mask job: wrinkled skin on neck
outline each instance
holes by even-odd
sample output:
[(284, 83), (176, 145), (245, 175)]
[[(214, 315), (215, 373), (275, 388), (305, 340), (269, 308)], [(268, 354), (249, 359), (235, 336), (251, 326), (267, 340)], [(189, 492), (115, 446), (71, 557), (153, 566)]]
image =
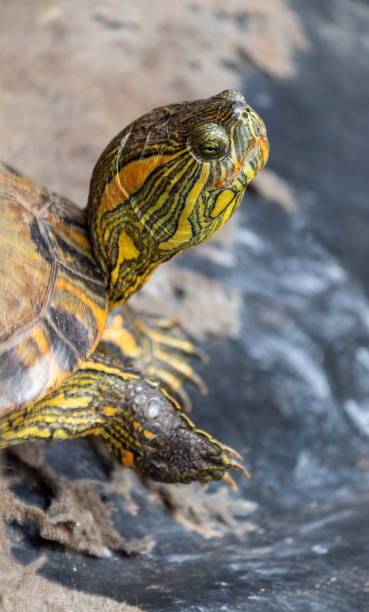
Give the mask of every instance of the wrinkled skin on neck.
[(204, 241), (214, 235), (238, 208), (248, 184), (266, 163), (268, 155), (268, 143), (263, 122), (247, 104), (239, 92), (227, 90), (211, 98), (161, 107), (133, 122), (113, 139), (98, 161), (92, 176), (88, 206), (88, 214), (94, 252), (106, 276), (112, 307), (125, 300), (146, 281), (157, 266), (180, 252)]

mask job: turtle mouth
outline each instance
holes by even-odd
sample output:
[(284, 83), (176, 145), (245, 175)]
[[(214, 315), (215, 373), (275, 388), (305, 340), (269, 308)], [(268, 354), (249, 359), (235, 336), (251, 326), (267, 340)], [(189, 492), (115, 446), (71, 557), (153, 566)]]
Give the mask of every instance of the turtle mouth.
[(247, 178), (247, 184), (249, 184), (254, 177), (262, 170), (268, 161), (269, 153), (269, 143), (265, 130), (256, 137), (242, 160), (239, 168), (237, 174), (245, 174)]
[(213, 191), (223, 189), (233, 183), (237, 177), (243, 174), (247, 177), (247, 186), (251, 181), (264, 167), (268, 161), (269, 153), (269, 143), (265, 129), (256, 137), (250, 140), (246, 151), (240, 162), (236, 164), (232, 173), (225, 179), (215, 185)]
[(269, 156), (269, 148), (270, 148), (268, 139), (265, 131), (265, 133), (260, 134), (259, 138), (258, 139), (258, 147), (259, 153), (260, 155), (258, 156), (259, 162), (259, 167), (257, 171), (258, 172), (260, 172), (266, 164), (268, 160)]

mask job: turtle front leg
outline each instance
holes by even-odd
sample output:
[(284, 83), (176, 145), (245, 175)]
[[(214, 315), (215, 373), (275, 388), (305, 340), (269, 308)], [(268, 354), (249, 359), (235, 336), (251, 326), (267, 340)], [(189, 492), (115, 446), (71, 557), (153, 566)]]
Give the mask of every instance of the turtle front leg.
[(100, 351), (82, 365), (80, 369), (40, 402), (31, 407), (11, 413), (0, 421), (0, 447), (7, 447), (27, 440), (46, 439), (63, 439), (89, 435), (100, 436), (112, 452), (124, 466), (134, 468), (140, 473), (158, 481), (167, 483), (218, 480), (222, 479), (234, 486), (233, 481), (226, 470), (233, 469), (248, 473), (235, 459), (241, 459), (236, 452), (220, 443), (208, 434), (196, 428), (171, 397), (154, 383), (144, 378), (137, 372), (125, 368), (105, 353)]
[(208, 359), (206, 353), (194, 345), (179, 325), (169, 320), (147, 315), (138, 315), (125, 303), (110, 312), (102, 340), (118, 357), (128, 359), (146, 375), (155, 380), (177, 400), (185, 411), (191, 411), (191, 401), (183, 386), (189, 384), (194, 386), (203, 394), (207, 394), (207, 387), (202, 379), (194, 370), (191, 364), (192, 357), (205, 361)]

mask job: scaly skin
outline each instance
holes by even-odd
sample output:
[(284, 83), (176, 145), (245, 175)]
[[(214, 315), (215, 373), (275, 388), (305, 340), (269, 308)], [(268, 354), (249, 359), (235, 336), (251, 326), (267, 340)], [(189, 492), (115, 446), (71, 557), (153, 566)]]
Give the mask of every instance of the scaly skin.
[(205, 352), (196, 347), (179, 325), (167, 319), (142, 314), (138, 315), (125, 303), (110, 311), (100, 346), (106, 345), (117, 358), (126, 362), (139, 369), (142, 375), (154, 380), (174, 398), (187, 413), (191, 410), (191, 400), (183, 386), (192, 385), (202, 394), (207, 394), (207, 387), (203, 380), (194, 370), (191, 361), (196, 358), (207, 362), (208, 358)]
[[(268, 146), (264, 124), (238, 91), (225, 91), (212, 98), (158, 108), (132, 123), (113, 139), (99, 159), (92, 175), (87, 215), (94, 255), (104, 274), (111, 309), (120, 304), (144, 284), (158, 265), (177, 254), (210, 238), (237, 210), (248, 184), (267, 162)], [(165, 389), (157, 388), (122, 361), (116, 362), (109, 353), (99, 351), (80, 365), (78, 370), (53, 391), (35, 403), (5, 414), (0, 421), (0, 447), (10, 446), (26, 440), (71, 438), (91, 434), (102, 437), (120, 462), (160, 481), (169, 482), (209, 481), (223, 479), (233, 484), (227, 470), (232, 468), (247, 472), (233, 458), (238, 454), (194, 427)], [(71, 296), (77, 291), (71, 287)]]
[(248, 474), (232, 457), (238, 458), (236, 453), (194, 426), (172, 398), (135, 370), (123, 369), (120, 361), (116, 361), (108, 352), (96, 351), (93, 357), (85, 362), (81, 368), (38, 404), (12, 413), (0, 421), (0, 446), (11, 446), (30, 439), (58, 440), (93, 435), (101, 437), (112, 452), (124, 466), (134, 468), (140, 473), (162, 482), (178, 482), (187, 483), (195, 480), (206, 481), (223, 479), (232, 486), (233, 481), (226, 470), (233, 468)]
[(143, 285), (157, 266), (182, 251), (205, 241), (215, 234), (238, 208), (248, 184), (267, 162), (268, 144), (264, 124), (258, 116), (246, 103), (242, 95), (234, 91), (226, 91), (209, 99), (158, 108), (129, 125), (113, 139), (97, 162), (91, 179), (88, 212), (91, 236), (95, 255), (107, 278), (111, 307), (117, 306)]

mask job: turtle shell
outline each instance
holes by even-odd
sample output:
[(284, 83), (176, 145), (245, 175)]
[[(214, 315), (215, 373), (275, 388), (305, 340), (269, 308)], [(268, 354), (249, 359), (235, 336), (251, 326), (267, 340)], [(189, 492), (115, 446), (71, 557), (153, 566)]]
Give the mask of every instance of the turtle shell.
[(106, 284), (102, 272), (95, 262), (92, 252), (84, 212), (71, 202), (38, 185), (8, 166), (0, 164), (0, 414), (38, 400), (61, 382), (93, 351), (99, 340), (105, 325), (107, 310)]

